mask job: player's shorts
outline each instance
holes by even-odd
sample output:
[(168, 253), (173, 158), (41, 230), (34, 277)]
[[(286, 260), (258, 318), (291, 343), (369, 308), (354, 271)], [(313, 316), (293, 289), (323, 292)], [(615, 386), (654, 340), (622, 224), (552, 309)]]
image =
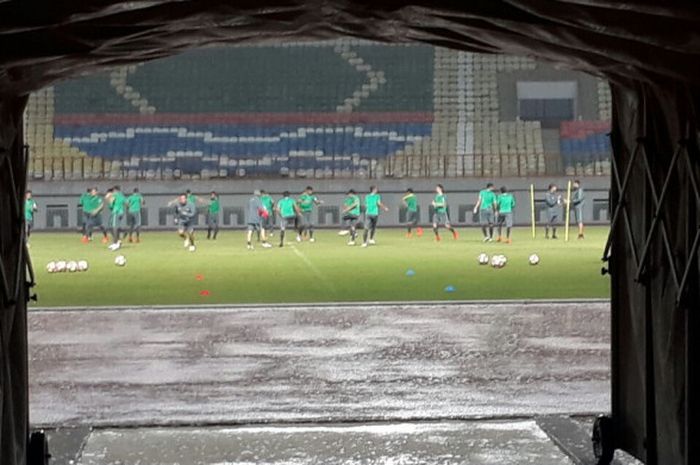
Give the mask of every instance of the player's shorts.
[(286, 227), (290, 227), (294, 228), (295, 227), (296, 217), (282, 217), (280, 221), (280, 231), (284, 231), (288, 228)]
[(301, 213), (301, 221), (300, 225), (304, 227), (314, 226), (313, 225), (312, 212), (310, 211), (306, 211)]
[(261, 229), (261, 223), (259, 222), (252, 222), (247, 223), (247, 230), (250, 231), (260, 231)]
[(378, 222), (378, 215), (366, 215), (366, 224), (367, 222), (366, 228), (370, 229), (376, 227)]
[(178, 232), (192, 234), (194, 231), (194, 222), (191, 220), (183, 221), (181, 220), (178, 225)]
[(418, 224), (419, 220), (419, 215), (418, 211), (413, 211), (407, 210), (406, 215), (406, 223), (409, 224), (414, 225)]
[(437, 211), (433, 213), (432, 223), (437, 224), (450, 224), (449, 215), (445, 212), (437, 212)]
[(507, 213), (499, 213), (498, 218), (498, 224), (501, 225), (505, 224), (506, 227), (511, 228), (513, 227), (513, 215), (512, 211)]
[(494, 223), (494, 211), (491, 209), (481, 209), (479, 213), (479, 221), (481, 225), (493, 225)]
[(349, 228), (353, 227), (357, 225), (359, 219), (357, 216), (351, 215), (345, 215), (342, 220), (345, 227)]
[(109, 227), (112, 228), (123, 228), (124, 226), (124, 215), (111, 214), (110, 216), (109, 223)]
[(574, 216), (576, 223), (583, 223), (583, 205), (579, 205), (573, 207)]
[(98, 213), (99, 214), (95, 215), (86, 214), (86, 225), (93, 228), (96, 227), (100, 227), (103, 225), (103, 221), (102, 214)]
[(548, 209), (547, 214), (547, 215), (548, 224), (554, 224), (558, 223), (559, 216), (559, 212), (558, 209)]
[(264, 229), (268, 230), (273, 228), (274, 222), (274, 214), (271, 214), (266, 217), (267, 218), (263, 217), (262, 221), (262, 225)]
[(127, 214), (127, 223), (129, 227), (133, 227), (138, 228), (142, 226), (142, 215), (141, 211), (137, 211), (139, 212), (131, 212)]
[(219, 220), (219, 215), (217, 214), (207, 213), (206, 219), (207, 225), (214, 226), (218, 224)]

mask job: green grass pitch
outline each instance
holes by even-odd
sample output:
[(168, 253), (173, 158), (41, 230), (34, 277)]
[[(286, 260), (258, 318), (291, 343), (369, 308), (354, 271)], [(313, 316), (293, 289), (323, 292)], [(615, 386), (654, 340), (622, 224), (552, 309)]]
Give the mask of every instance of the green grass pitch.
[[(111, 252), (101, 243), (82, 244), (77, 234), (37, 233), (32, 236), (30, 252), (36, 273), (38, 306), (100, 306), (127, 305), (313, 302), (520, 299), (602, 298), (609, 297), (609, 279), (600, 274), (602, 253), (608, 228), (588, 228), (585, 241), (576, 240), (573, 229), (570, 243), (563, 240), (563, 230), (558, 240), (545, 240), (538, 229), (538, 239), (532, 239), (529, 228), (515, 229), (513, 245), (482, 243), (479, 229), (461, 229), (457, 242), (444, 233), (442, 242), (436, 243), (429, 229), (422, 238), (407, 239), (400, 229), (378, 229), (377, 245), (366, 248), (346, 246), (346, 237), (337, 236), (337, 231), (318, 231), (316, 243), (294, 241), (294, 234), (283, 249), (277, 248), (278, 236), (273, 237), (274, 248), (246, 251), (244, 231), (222, 231), (217, 241), (207, 241), (199, 232), (197, 252), (188, 252), (175, 232), (144, 232), (141, 244), (127, 244), (118, 252)], [(45, 266), (50, 260), (88, 260), (91, 269), (83, 273), (48, 273)], [(503, 254), (508, 257), (508, 265), (500, 270), (478, 265), (477, 256), (483, 252), (490, 255)], [(114, 257), (122, 253), (128, 260), (126, 267), (114, 266)], [(529, 265), (528, 256), (536, 252), (542, 260), (538, 266)], [(454, 286), (454, 292), (445, 292), (446, 286)], [(407, 270), (415, 270), (414, 276), (407, 276)]]

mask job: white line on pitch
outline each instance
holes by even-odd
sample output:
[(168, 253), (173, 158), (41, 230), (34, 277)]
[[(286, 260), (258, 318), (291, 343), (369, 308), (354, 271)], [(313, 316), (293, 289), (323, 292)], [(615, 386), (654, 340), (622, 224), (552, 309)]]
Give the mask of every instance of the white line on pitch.
[(314, 274), (319, 279), (333, 292), (335, 293), (336, 289), (333, 283), (319, 270), (317, 266), (312, 263), (295, 245), (292, 245), (292, 248), (297, 256), (301, 258), (302, 260)]

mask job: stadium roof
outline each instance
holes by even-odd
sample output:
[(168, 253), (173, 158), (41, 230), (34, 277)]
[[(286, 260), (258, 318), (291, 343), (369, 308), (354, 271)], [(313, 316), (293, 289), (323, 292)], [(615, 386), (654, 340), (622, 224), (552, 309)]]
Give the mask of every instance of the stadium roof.
[(206, 0), (170, 1), (159, 0), (127, 2), (100, 0), (83, 2), (0, 1), (0, 93), (22, 93), (39, 88), (51, 82), (98, 68), (167, 56), (184, 49), (222, 42), (243, 43), (332, 38), (350, 36), (383, 41), (417, 41), (476, 51), (529, 55), (565, 64), (569, 67), (624, 81), (628, 79), (652, 81), (663, 77), (694, 84), (700, 74), (700, 9), (694, 1), (535, 0), (429, 1), (375, 1), (305, 0), (241, 1), (237, 2)]

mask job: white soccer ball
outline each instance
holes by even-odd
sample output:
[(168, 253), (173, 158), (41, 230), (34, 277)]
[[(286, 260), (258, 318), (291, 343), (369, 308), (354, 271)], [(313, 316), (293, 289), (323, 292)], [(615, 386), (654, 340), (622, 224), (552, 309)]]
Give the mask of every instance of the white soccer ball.
[(52, 273), (56, 272), (56, 264), (54, 261), (50, 261), (46, 266), (46, 269), (48, 273)]
[(78, 265), (76, 261), (68, 261), (66, 265), (66, 269), (67, 271), (72, 273), (78, 271)]
[(528, 259), (531, 266), (532, 265), (538, 265), (540, 261), (540, 257), (536, 254), (531, 254)]
[(88, 270), (89, 266), (88, 262), (84, 260), (77, 261), (78, 271), (83, 272)]
[(507, 258), (503, 255), (498, 254), (500, 255), (494, 255), (491, 259), (491, 263), (492, 267), (497, 268), (501, 268), (505, 266), (507, 262)]
[(117, 257), (116, 255), (114, 262), (116, 266), (121, 266), (119, 267), (125, 266), (127, 262), (126, 257), (122, 255), (118, 255)]
[(63, 272), (66, 270), (66, 266), (67, 266), (66, 262), (62, 260), (56, 262), (56, 266), (55, 271), (58, 272)]
[(478, 257), (478, 263), (481, 265), (486, 265), (488, 264), (490, 259), (488, 255), (485, 253), (481, 253)]

